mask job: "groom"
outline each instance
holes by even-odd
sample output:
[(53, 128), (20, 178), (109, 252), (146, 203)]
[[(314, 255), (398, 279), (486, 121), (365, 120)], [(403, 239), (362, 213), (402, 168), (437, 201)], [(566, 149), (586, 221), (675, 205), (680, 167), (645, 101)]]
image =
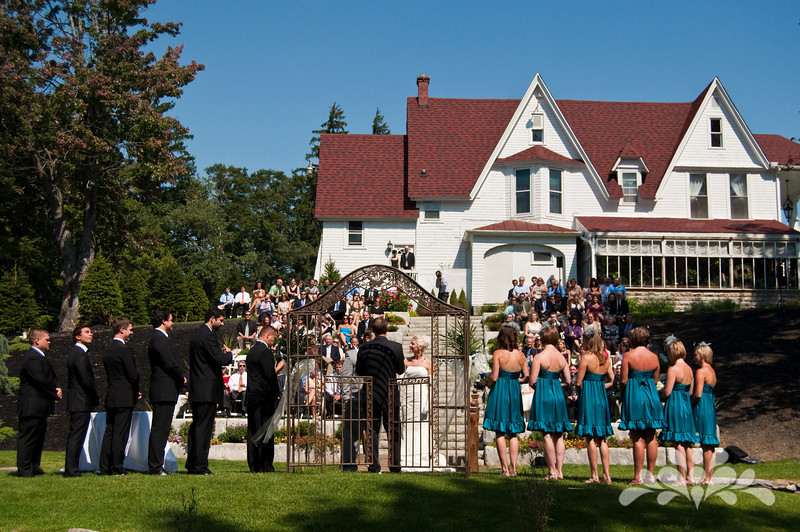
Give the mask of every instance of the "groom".
[[(372, 406), (373, 410), (372, 431), (372, 456), (373, 464), (368, 467), (370, 472), (379, 472), (381, 468), (378, 455), (381, 420), (385, 430), (392, 443), (392, 454), (389, 458), (390, 472), (400, 472), (400, 456), (401, 434), (399, 424), (399, 394), (397, 389), (390, 390), (389, 381), (405, 371), (401, 344), (387, 339), (388, 323), (384, 318), (380, 317), (374, 320), (372, 327), (377, 338), (362, 345), (359, 350), (356, 366), (356, 373), (361, 376), (373, 376), (373, 383)], [(395, 423), (390, 426), (389, 419), (389, 392), (394, 394), (393, 406)], [(362, 400), (366, 400), (366, 395), (362, 395)]]

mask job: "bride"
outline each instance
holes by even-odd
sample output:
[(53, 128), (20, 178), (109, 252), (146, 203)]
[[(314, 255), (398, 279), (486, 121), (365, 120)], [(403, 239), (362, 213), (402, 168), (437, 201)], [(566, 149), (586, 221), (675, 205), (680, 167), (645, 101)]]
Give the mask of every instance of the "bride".
[(404, 425), (402, 434), (401, 449), (401, 465), (409, 470), (419, 470), (418, 468), (430, 468), (430, 424), (429, 411), (430, 379), (433, 372), (431, 360), (423, 355), (428, 345), (426, 338), (419, 336), (413, 336), (410, 345), (412, 356), (405, 359), (406, 372), (401, 376), (406, 379), (415, 380), (401, 387), (401, 417)]

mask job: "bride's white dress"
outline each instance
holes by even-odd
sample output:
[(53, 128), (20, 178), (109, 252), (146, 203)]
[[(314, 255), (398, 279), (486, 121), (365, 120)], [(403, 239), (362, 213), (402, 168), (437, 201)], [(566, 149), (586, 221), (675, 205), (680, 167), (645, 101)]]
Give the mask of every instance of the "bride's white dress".
[(401, 416), (403, 423), (400, 458), (402, 467), (407, 471), (431, 470), (431, 453), (435, 451), (431, 447), (431, 430), (429, 409), (430, 377), (426, 368), (417, 366), (410, 366), (402, 376), (406, 378), (422, 378), (426, 382), (410, 384), (401, 387)]

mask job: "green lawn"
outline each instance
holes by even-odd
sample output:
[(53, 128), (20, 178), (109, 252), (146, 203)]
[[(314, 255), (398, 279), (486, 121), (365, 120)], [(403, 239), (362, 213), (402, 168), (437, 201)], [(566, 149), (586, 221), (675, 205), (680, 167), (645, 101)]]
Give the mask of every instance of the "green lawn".
[[(279, 530), (422, 530), (532, 530), (536, 506), (545, 506), (552, 530), (637, 530), (648, 527), (660, 530), (782, 530), (795, 530), (800, 519), (800, 495), (775, 492), (775, 505), (767, 506), (751, 495), (741, 493), (732, 507), (716, 496), (702, 502), (698, 508), (681, 497), (663, 506), (657, 503), (655, 494), (644, 495), (625, 508), (617, 500), (631, 476), (630, 468), (611, 468), (619, 480), (610, 486), (583, 485), (588, 467), (565, 466), (565, 482), (533, 482), (527, 475), (512, 479), (501, 478), (496, 472), (479, 473), (466, 480), (462, 474), (408, 474), (394, 475), (344, 474), (336, 471), (257, 475), (247, 474), (245, 462), (212, 462), (213, 477), (196, 477), (180, 474), (160, 478), (134, 474), (123, 477), (101, 477), (90, 475), (70, 480), (54, 474), (21, 480), (8, 471), (0, 471), (0, 530), (39, 531), (81, 527), (97, 530), (225, 530), (248, 531)], [(754, 466), (758, 477), (798, 478), (798, 460)], [(45, 472), (54, 473), (63, 466), (63, 453), (47, 452), (43, 458)], [(0, 466), (13, 466), (15, 452), (0, 452)]]

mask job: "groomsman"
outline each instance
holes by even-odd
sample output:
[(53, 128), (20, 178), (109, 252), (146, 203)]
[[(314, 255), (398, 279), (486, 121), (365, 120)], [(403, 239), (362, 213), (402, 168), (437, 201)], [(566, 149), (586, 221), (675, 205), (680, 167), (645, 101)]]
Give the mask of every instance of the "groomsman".
[(62, 399), (62, 391), (58, 384), (55, 372), (45, 353), (50, 348), (50, 334), (44, 329), (33, 329), (31, 333), (31, 348), (23, 355), (20, 370), (20, 385), (17, 406), (19, 422), (19, 432), (17, 442), (17, 468), (19, 477), (31, 477), (45, 474), (40, 466), (48, 416), (53, 414), (55, 400)]
[(75, 477), (82, 476), (78, 469), (81, 452), (90, 420), (93, 408), (99, 404), (99, 397), (96, 389), (94, 372), (87, 352), (93, 338), (92, 330), (86, 325), (78, 325), (73, 332), (73, 338), (77, 341), (67, 357), (68, 382), (67, 399), (67, 410), (70, 416), (69, 434), (67, 440), (64, 477)]
[(224, 325), (223, 313), (217, 307), (212, 307), (205, 313), (205, 323), (198, 328), (190, 341), (190, 363), (189, 398), (193, 415), (193, 421), (190, 426), (187, 458), (185, 466), (189, 474), (208, 475), (214, 474), (208, 469), (208, 456), (214, 425), (214, 419), (217, 406), (223, 403), (223, 392), (224, 386), (221, 367), (231, 363), (232, 357), (230, 349), (226, 346), (220, 347), (216, 331)]
[(249, 384), (246, 399), (248, 418), (247, 451), (248, 465), (251, 472), (274, 472), (273, 460), (274, 456), (274, 435), (267, 440), (256, 442), (255, 436), (271, 419), (275, 412), (281, 393), (275, 369), (275, 359), (273, 351), (273, 347), (278, 330), (266, 324), (261, 330), (257, 342), (247, 355), (247, 363), (249, 378)]
[(168, 338), (173, 326), (173, 315), (165, 309), (157, 309), (153, 314), (151, 322), (154, 328), (148, 347), (148, 356), (151, 372), (149, 396), (153, 412), (148, 447), (148, 473), (156, 475), (166, 475), (163, 465), (165, 451), (179, 390), (186, 384), (186, 380), (180, 370), (177, 353)]
[(133, 323), (127, 318), (117, 318), (111, 327), (115, 335), (112, 341), (104, 351), (102, 357), (108, 381), (106, 401), (106, 427), (101, 447), (100, 460), (100, 473), (108, 475), (121, 475), (126, 474), (123, 467), (126, 446), (128, 441), (133, 410), (137, 401), (142, 396), (139, 392), (139, 377), (133, 351), (127, 343), (133, 333)]

